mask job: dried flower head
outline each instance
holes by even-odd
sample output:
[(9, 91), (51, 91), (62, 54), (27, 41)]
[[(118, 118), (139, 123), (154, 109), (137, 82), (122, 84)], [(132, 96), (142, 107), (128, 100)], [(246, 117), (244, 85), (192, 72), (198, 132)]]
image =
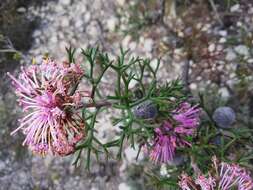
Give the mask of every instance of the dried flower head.
[(76, 144), (78, 142), (84, 137), (84, 123), (81, 117), (72, 109), (80, 103), (81, 92), (76, 92), (71, 94), (73, 87), (78, 81), (82, 75), (83, 72), (78, 64), (57, 63), (49, 59), (45, 59), (41, 64), (32, 65), (27, 68), (21, 68), (21, 72), (18, 79), (8, 73), (7, 73), (12, 80), (12, 82), (15, 88), (19, 103), (26, 114), (20, 121), (20, 126), (10, 134), (13, 134), (22, 129), (26, 137), (22, 145), (27, 145), (32, 151), (43, 155), (49, 153), (49, 152), (55, 155), (67, 155), (73, 152)]

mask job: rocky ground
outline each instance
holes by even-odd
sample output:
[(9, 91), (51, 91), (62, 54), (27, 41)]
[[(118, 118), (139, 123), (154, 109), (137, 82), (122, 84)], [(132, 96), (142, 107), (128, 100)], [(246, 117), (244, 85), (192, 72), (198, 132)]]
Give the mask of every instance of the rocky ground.
[[(173, 19), (174, 12), (164, 16), (164, 20), (159, 20), (159, 16), (152, 14), (150, 26), (139, 30), (137, 37), (130, 32), (126, 33), (122, 32), (130, 27), (127, 23), (123, 13), (127, 10), (123, 0), (64, 0), (54, 1), (50, 0), (44, 3), (18, 7), (17, 11), (31, 21), (38, 20), (38, 24), (30, 35), (33, 40), (27, 37), (27, 43), (32, 42), (27, 50), (21, 50), (27, 57), (24, 64), (29, 64), (29, 60), (33, 57), (39, 62), (42, 56), (46, 53), (58, 60), (66, 60), (65, 47), (71, 46), (85, 48), (91, 46), (98, 45), (113, 57), (119, 52), (120, 44), (123, 48), (128, 49), (136, 55), (148, 57), (154, 59), (162, 56), (162, 66), (160, 78), (164, 80), (171, 80), (179, 75), (189, 53), (185, 45), (188, 37), (195, 28), (191, 24), (179, 19)], [(71, 164), (72, 157), (58, 158), (49, 157), (43, 158), (33, 155), (20, 145), (23, 138), (22, 133), (11, 137), (9, 133), (17, 124), (17, 118), (20, 112), (16, 105), (14, 96), (9, 87), (9, 79), (5, 78), (6, 69), (2, 69), (1, 75), (0, 120), (0, 189), (7, 190), (51, 189), (68, 190), (93, 189), (91, 190), (110, 189), (128, 190), (128, 189), (144, 189), (142, 174), (133, 173), (138, 176), (138, 180), (131, 178), (127, 166), (133, 161), (136, 151), (126, 148), (124, 160), (120, 162), (112, 161), (107, 162), (101, 161), (92, 163), (92, 169), (89, 174), (83, 167), (75, 169)], [(236, 81), (229, 81), (228, 78), (234, 79), (234, 74), (230, 74), (239, 58), (252, 65), (252, 53), (249, 47), (248, 43), (252, 44), (252, 27), (247, 23), (252, 23), (253, 8), (238, 4), (231, 7), (228, 12), (239, 16), (236, 20), (233, 16), (230, 26), (226, 27), (221, 27), (213, 12), (206, 16), (210, 19), (207, 23), (202, 20), (193, 20), (195, 26), (207, 36), (214, 36), (200, 49), (208, 51), (212, 56), (217, 51), (223, 50), (224, 54), (217, 65), (217, 69), (209, 66), (204, 67), (205, 72), (214, 70), (223, 71), (227, 69), (221, 81), (228, 81), (228, 85), (222, 85), (220, 92), (223, 97), (230, 96), (230, 85), (234, 85)], [(196, 58), (189, 63), (193, 65), (190, 71), (192, 74), (190, 88), (194, 91), (198, 86), (213, 83), (217, 84), (217, 80), (212, 80), (212, 77), (205, 78), (206, 74), (198, 71), (203, 65), (193, 63), (204, 61)], [(112, 133), (113, 129), (106, 125), (99, 135), (104, 137)], [(238, 32), (239, 27), (247, 30), (248, 38), (244, 37), (242, 32)], [(245, 39), (230, 44), (226, 42), (235, 38)], [(101, 118), (100, 123), (108, 123), (109, 118)], [(105, 82), (112, 83), (112, 78), (107, 77)], [(158, 8), (162, 5), (157, 1)], [(173, 22), (173, 29), (169, 29)], [(196, 34), (196, 41), (200, 37)], [(16, 65), (9, 69), (14, 70)]]
[[(2, 90), (0, 101), (1, 125), (1, 141), (0, 164), (0, 189), (20, 190), (39, 189), (63, 189), (70, 190), (90, 189), (94, 190), (99, 189), (131, 189), (126, 183), (126, 178), (124, 174), (127, 160), (123, 162), (119, 163), (112, 161), (107, 162), (103, 161), (92, 163), (91, 172), (89, 173), (82, 167), (76, 169), (71, 165), (72, 157), (60, 158), (47, 157), (43, 158), (33, 155), (20, 145), (23, 138), (22, 133), (12, 137), (8, 134), (17, 126), (17, 119), (20, 112), (15, 102), (15, 98), (9, 85), (10, 81), (6, 77), (5, 72), (12, 69), (5, 67), (1, 76), (6, 81), (0, 85)], [(26, 7), (21, 6), (16, 9), (20, 14), (24, 14), (28, 20), (32, 21), (36, 19), (40, 22), (32, 33), (33, 41), (28, 51), (20, 50), (25, 55), (28, 60), (21, 60), (21, 64), (28, 64), (33, 56), (38, 62), (44, 54), (48, 53), (53, 57), (60, 60), (66, 59), (65, 47), (71, 46), (85, 48), (89, 46), (100, 45), (105, 51), (109, 51), (113, 55), (118, 51), (119, 45), (118, 41), (120, 41), (124, 38), (114, 32), (118, 23), (115, 9), (121, 5), (113, 1), (105, 1), (101, 0), (87, 1), (58, 0), (60, 1), (49, 1), (41, 5), (37, 4)], [(147, 53), (151, 58), (152, 42), (150, 39), (141, 45), (146, 47), (140, 52)], [(109, 133), (110, 126), (102, 128), (108, 131), (101, 130), (101, 133)], [(124, 41), (124, 48), (127, 48), (129, 41), (129, 36)], [(104, 118), (100, 123), (108, 123), (108, 119)], [(127, 149), (126, 152), (132, 154), (137, 152)], [(128, 159), (132, 160), (131, 154)], [(99, 135), (104, 137), (104, 134)]]

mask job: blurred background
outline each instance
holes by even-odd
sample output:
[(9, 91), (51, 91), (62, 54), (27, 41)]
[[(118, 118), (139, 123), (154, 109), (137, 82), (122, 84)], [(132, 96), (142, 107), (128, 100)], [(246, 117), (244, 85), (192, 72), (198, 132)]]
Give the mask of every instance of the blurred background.
[[(100, 190), (105, 189), (112, 190), (116, 189), (123, 190), (154, 189), (145, 173), (151, 164), (140, 156), (140, 161), (136, 162), (135, 158), (137, 151), (130, 149), (126, 144), (123, 160), (119, 162), (112, 160), (106, 161), (100, 160), (93, 163), (89, 174), (83, 167), (75, 168), (71, 164), (72, 157), (56, 158), (50, 156), (43, 158), (31, 154), (26, 148), (21, 145), (24, 137), (21, 133), (10, 137), (10, 133), (18, 124), (17, 120), (21, 113), (10, 85), (10, 81), (6, 76), (6, 71), (18, 74), (20, 65), (31, 64), (32, 57), (38, 61), (46, 54), (63, 61), (67, 59), (65, 47), (84, 48), (97, 45), (112, 56), (117, 55), (120, 46), (137, 56), (147, 57), (153, 60), (160, 58), (162, 66), (160, 77), (165, 81), (169, 81), (181, 75), (187, 69), (189, 74), (184, 76), (192, 93), (196, 94), (200, 91), (207, 94), (209, 106), (213, 107), (219, 104), (228, 104), (234, 108), (241, 123), (252, 128), (253, 104), (253, 53), (252, 49), (253, 41), (253, 0), (57, 0), (0, 0), (0, 7), (0, 190), (45, 190), (49, 189), (64, 190)], [(99, 135), (105, 139), (115, 130), (111, 127), (107, 118), (102, 118), (100, 125), (107, 123)], [(156, 169), (163, 174), (163, 167)]]

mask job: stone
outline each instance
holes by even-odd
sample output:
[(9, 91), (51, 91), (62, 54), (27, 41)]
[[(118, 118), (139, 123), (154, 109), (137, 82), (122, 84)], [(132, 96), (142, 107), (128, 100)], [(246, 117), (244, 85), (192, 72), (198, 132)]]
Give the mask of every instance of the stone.
[(35, 37), (38, 37), (42, 35), (42, 34), (41, 30), (35, 30), (33, 33), (34, 38)]
[(57, 43), (58, 41), (57, 36), (53, 35), (52, 37), (51, 35), (50, 42), (53, 43)]
[(189, 87), (190, 87), (191, 90), (196, 90), (197, 88), (197, 84), (195, 83), (191, 83)]
[(236, 4), (234, 5), (230, 8), (231, 13), (232, 12), (238, 12), (240, 9), (240, 4)]
[(59, 3), (60, 4), (65, 5), (66, 6), (71, 4), (71, 0), (60, 0)]
[(90, 21), (91, 17), (91, 13), (90, 12), (86, 12), (84, 16), (84, 22), (86, 22), (86, 23)]
[(227, 35), (227, 31), (225, 30), (221, 30), (220, 32), (219, 30), (219, 35), (220, 35), (224, 37), (228, 36)]
[(121, 6), (123, 6), (125, 4), (125, 0), (116, 0), (117, 3)]
[(216, 47), (215, 44), (210, 44), (208, 48), (209, 53), (210, 52), (213, 52), (214, 51)]
[(108, 30), (110, 31), (114, 31), (116, 27), (116, 26), (118, 23), (118, 22), (117, 18), (113, 17), (112, 17), (108, 19), (106, 23), (107, 25)]
[(243, 45), (239, 45), (235, 47), (235, 51), (239, 54), (241, 55), (248, 56), (249, 54), (249, 48), (247, 46)]
[(99, 35), (99, 29), (96, 22), (92, 22), (87, 26), (86, 31), (87, 33), (92, 36), (95, 37)]
[(220, 37), (219, 43), (225, 43), (227, 41), (226, 38), (222, 37), (221, 39)]
[(137, 48), (137, 43), (133, 41), (134, 42), (131, 42), (129, 43), (129, 47), (131, 50), (135, 50), (136, 46)]
[(131, 190), (131, 188), (128, 184), (124, 183), (120, 183), (118, 187), (119, 190)]
[(126, 35), (122, 41), (122, 45), (124, 49), (125, 47), (127, 49), (131, 39), (131, 36), (130, 35)]
[(234, 51), (230, 49), (229, 51), (228, 49), (225, 59), (228, 61), (232, 61), (236, 59), (237, 57), (237, 56)]
[(153, 43), (154, 43), (152, 39), (148, 38), (150, 39), (145, 39), (144, 42), (144, 50), (148, 52), (151, 52), (153, 48)]
[(26, 12), (26, 8), (24, 7), (19, 7), (17, 10), (18, 13), (25, 13)]
[(69, 20), (67, 16), (64, 16), (61, 21), (61, 26), (64, 27), (64, 28), (69, 26)]
[(248, 59), (247, 62), (249, 63), (253, 63), (253, 59), (251, 58), (252, 59)]
[[(130, 147), (126, 148), (124, 152), (125, 152), (125, 155), (128, 162), (133, 163), (131, 162), (136, 162), (136, 158), (138, 153), (138, 148), (134, 149)], [(143, 159), (143, 155), (141, 151), (138, 157), (138, 160), (142, 160)]]
[(219, 89), (218, 92), (221, 96), (223, 98), (227, 99), (230, 95), (230, 94), (227, 88), (225, 87), (223, 87)]
[(80, 19), (75, 22), (75, 26), (78, 30), (79, 29), (83, 26), (83, 23), (81, 19)]

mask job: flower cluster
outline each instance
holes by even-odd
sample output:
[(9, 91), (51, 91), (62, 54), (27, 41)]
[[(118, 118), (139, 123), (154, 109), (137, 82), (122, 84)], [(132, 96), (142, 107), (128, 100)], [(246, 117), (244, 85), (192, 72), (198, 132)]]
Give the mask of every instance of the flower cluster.
[(28, 67), (26, 69), (22, 67), (18, 79), (8, 73), (9, 76), (12, 80), (19, 103), (26, 115), (20, 121), (20, 126), (11, 133), (13, 134), (22, 129), (26, 137), (22, 145), (26, 145), (34, 152), (44, 155), (51, 152), (54, 155), (67, 155), (73, 152), (76, 144), (78, 142), (84, 137), (84, 123), (81, 117), (72, 109), (80, 104), (81, 98), (85, 94), (82, 92), (72, 92), (75, 85), (80, 79), (83, 74), (82, 70), (78, 64), (70, 64), (65, 62), (61, 63), (57, 63), (48, 58), (43, 60), (42, 64), (35, 64)]
[(205, 190), (213, 190), (217, 188), (221, 190), (228, 190), (236, 188), (239, 190), (252, 190), (253, 188), (253, 181), (249, 174), (246, 170), (235, 164), (228, 164), (223, 162), (219, 163), (218, 163), (216, 158), (214, 158), (213, 160), (215, 172), (216, 173), (212, 176), (209, 172), (209, 174), (208, 178), (203, 175), (199, 175), (196, 180), (195, 180), (189, 176), (183, 173), (180, 178), (179, 185), (182, 190), (192, 190), (196, 189)]
[(164, 121), (161, 127), (155, 129), (155, 137), (154, 141), (150, 155), (151, 160), (156, 163), (160, 162), (163, 163), (167, 163), (173, 160), (175, 153), (177, 147), (192, 146), (188, 141), (184, 140), (186, 136), (193, 136), (195, 131), (199, 124), (199, 117), (200, 109), (195, 106), (192, 107), (189, 103), (185, 102), (180, 105), (178, 109), (174, 110), (172, 115), (173, 121)]

